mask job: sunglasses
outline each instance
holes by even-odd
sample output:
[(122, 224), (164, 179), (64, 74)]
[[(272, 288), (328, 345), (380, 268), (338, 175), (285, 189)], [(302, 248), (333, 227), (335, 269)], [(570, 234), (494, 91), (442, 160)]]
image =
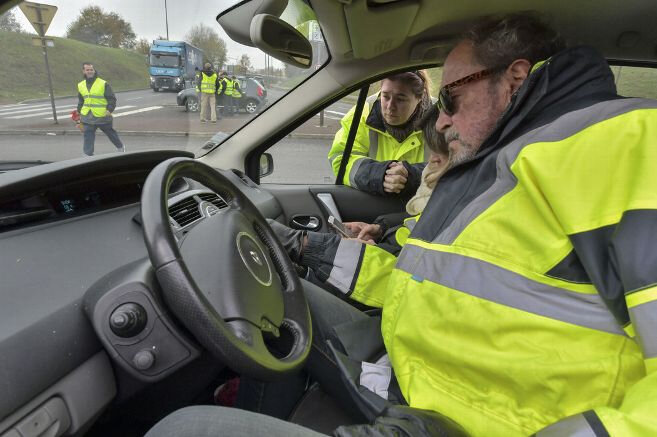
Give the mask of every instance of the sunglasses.
[(500, 68), (492, 68), (479, 71), (452, 82), (440, 88), (438, 99), (436, 104), (438, 108), (438, 110), (443, 112), (449, 116), (453, 115), (455, 111), (454, 104), (450, 91), (457, 87), (472, 83), (490, 76), (495, 73), (500, 71)]

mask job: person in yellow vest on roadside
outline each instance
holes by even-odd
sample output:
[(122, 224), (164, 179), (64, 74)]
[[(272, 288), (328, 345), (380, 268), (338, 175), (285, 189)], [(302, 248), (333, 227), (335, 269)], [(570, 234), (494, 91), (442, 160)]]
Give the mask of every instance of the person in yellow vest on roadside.
[(78, 101), (77, 110), (80, 115), (80, 121), (83, 127), (83, 150), (84, 154), (90, 156), (94, 154), (95, 132), (97, 128), (101, 129), (120, 152), (125, 152), (125, 148), (113, 126), (112, 112), (116, 109), (116, 97), (109, 84), (104, 80), (99, 78), (93, 64), (86, 62), (82, 64), (84, 79), (78, 83)]
[(234, 107), (234, 99), (233, 95), (234, 89), (234, 81), (229, 77), (225, 71), (222, 71), (221, 75), (222, 77), (220, 80), (220, 89), (219, 93), (224, 97), (222, 98), (223, 104), (223, 111), (224, 115), (235, 114)]
[(197, 91), (200, 95), (200, 119), (201, 123), (205, 123), (207, 120), (207, 107), (209, 104), (210, 110), (210, 119), (212, 123), (216, 123), (217, 119), (216, 112), (216, 96), (218, 84), (218, 77), (216, 72), (212, 69), (212, 65), (209, 63), (204, 64), (204, 69), (200, 74), (200, 81), (197, 81), (196, 88)]
[(232, 97), (234, 113), (239, 115), (240, 104), (240, 100), (242, 97), (241, 89), (239, 80), (233, 75), (231, 79), (233, 83), (233, 90)]

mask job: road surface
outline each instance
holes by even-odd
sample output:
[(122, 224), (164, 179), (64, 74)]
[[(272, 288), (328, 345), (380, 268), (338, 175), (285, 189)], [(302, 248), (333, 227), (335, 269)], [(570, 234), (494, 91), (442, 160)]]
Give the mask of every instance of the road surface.
[[(157, 149), (176, 149), (196, 152), (218, 131), (230, 133), (256, 115), (243, 113), (235, 117), (222, 119), (216, 124), (209, 123), (201, 124), (198, 113), (188, 113), (176, 104), (176, 94), (165, 92), (156, 93), (149, 89), (117, 93), (117, 108), (114, 113), (114, 125), (129, 151)], [(8, 105), (0, 105), (0, 161), (26, 160), (58, 161), (82, 156), (82, 136), (70, 119), (70, 112), (77, 106), (77, 98), (56, 98), (59, 125), (53, 123), (50, 101), (37, 101)], [(351, 107), (350, 103), (339, 101), (324, 110), (324, 125), (320, 127), (320, 116), (316, 115), (294, 131), (295, 135), (286, 138), (267, 151), (274, 156), (275, 172), (262, 181), (272, 183), (333, 183), (334, 177), (327, 161), (327, 156), (333, 136), (340, 126), (339, 121)], [(101, 131), (97, 131), (95, 150), (96, 154), (117, 152)], [(267, 92), (270, 104), (283, 95), (284, 91), (272, 89)]]

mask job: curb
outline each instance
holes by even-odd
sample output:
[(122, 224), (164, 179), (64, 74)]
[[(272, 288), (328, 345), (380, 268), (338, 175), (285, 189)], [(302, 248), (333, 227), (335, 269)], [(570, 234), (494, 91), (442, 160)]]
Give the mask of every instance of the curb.
[[(40, 103), (41, 102), (50, 102), (50, 97), (46, 97), (48, 98), (28, 99), (17, 102), (19, 104)], [(115, 93), (128, 92), (139, 91), (151, 89), (150, 87), (146, 88), (141, 88), (124, 90), (118, 91), (114, 90)], [(77, 97), (77, 94), (73, 94), (75, 95), (56, 96), (55, 99), (66, 98), (70, 98)]]
[[(168, 132), (164, 131), (118, 131), (121, 136), (154, 136), (177, 137), (212, 137), (216, 133), (208, 132), (195, 132), (173, 131)], [(83, 134), (78, 130), (33, 130), (27, 129), (25, 130), (0, 130), (0, 135), (48, 135), (53, 136), (62, 135), (74, 135), (78, 136)], [(299, 139), (322, 139), (333, 140), (335, 135), (329, 134), (288, 134), (284, 138)], [(228, 132), (228, 135), (233, 134)]]

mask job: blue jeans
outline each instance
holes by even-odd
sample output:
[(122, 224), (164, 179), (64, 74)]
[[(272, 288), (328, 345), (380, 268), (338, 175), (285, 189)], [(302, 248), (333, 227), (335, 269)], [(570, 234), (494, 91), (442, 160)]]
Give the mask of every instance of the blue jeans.
[(91, 124), (83, 123), (84, 132), (83, 133), (84, 140), (83, 149), (84, 154), (90, 156), (94, 154), (95, 133), (97, 128), (101, 129), (107, 136), (111, 142), (115, 145), (117, 149), (121, 150), (124, 146), (120, 139), (116, 130), (115, 131), (111, 122), (110, 123), (100, 124)]

